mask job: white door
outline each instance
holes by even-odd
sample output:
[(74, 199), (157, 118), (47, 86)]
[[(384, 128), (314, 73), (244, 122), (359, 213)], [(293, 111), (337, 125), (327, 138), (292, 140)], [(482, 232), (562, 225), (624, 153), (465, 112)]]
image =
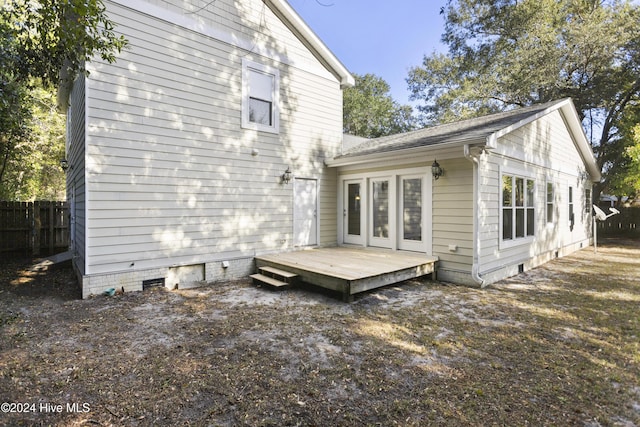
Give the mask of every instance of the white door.
[(424, 235), (425, 231), (424, 224), (424, 180), (422, 176), (404, 176), (399, 179), (399, 189), (398, 235), (399, 237), (398, 248), (403, 250), (420, 251), (424, 251)]
[(363, 201), (364, 189), (362, 180), (345, 180), (343, 192), (344, 196), (343, 204), (344, 208), (343, 215), (343, 243), (364, 245), (364, 223), (363, 219), (364, 212), (362, 208), (364, 200)]
[(295, 178), (294, 183), (294, 246), (310, 246), (318, 244), (317, 200), (317, 180), (311, 179)]
[(388, 178), (372, 178), (370, 181), (370, 189), (369, 193), (370, 197), (369, 208), (370, 208), (369, 219), (370, 228), (369, 233), (369, 241), (371, 246), (390, 248), (392, 247), (392, 236), (396, 232), (391, 227), (393, 226), (394, 206), (393, 199), (394, 192), (390, 184), (391, 180)]

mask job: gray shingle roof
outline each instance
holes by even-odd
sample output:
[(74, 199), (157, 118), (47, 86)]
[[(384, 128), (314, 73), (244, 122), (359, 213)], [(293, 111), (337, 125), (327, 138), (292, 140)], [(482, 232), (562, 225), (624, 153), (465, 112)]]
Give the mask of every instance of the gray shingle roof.
[(564, 100), (550, 102), (526, 107), (447, 124), (439, 125), (410, 132), (372, 139), (347, 150), (334, 159), (342, 159), (370, 154), (396, 151), (425, 146), (431, 146), (446, 143), (450, 143), (483, 140), (492, 134), (529, 118), (544, 111), (553, 105), (566, 101)]

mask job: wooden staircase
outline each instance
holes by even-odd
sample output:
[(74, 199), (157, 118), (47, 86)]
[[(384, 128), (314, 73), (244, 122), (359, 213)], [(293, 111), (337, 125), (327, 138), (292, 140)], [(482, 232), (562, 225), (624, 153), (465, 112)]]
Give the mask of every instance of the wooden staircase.
[(251, 275), (250, 276), (253, 280), (254, 284), (259, 286), (266, 285), (271, 288), (280, 290), (288, 288), (294, 285), (299, 276), (293, 273), (269, 266), (259, 267), (259, 273)]

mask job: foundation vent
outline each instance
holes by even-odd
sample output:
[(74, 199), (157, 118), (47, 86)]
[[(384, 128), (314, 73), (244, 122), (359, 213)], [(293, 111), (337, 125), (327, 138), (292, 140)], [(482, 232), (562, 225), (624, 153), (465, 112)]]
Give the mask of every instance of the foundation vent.
[(143, 290), (154, 287), (163, 286), (165, 285), (165, 279), (163, 278), (155, 278), (157, 279), (142, 280)]

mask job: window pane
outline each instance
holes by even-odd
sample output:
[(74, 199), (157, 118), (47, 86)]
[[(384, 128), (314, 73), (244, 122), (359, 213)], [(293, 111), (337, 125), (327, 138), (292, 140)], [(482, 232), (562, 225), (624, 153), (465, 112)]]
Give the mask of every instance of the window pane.
[(554, 208), (553, 204), (547, 204), (547, 222), (553, 222), (553, 214)]
[(535, 210), (531, 208), (527, 208), (527, 236), (534, 236), (535, 232)]
[(527, 198), (526, 204), (529, 208), (534, 206), (534, 181), (528, 179), (526, 183), (527, 187), (527, 194), (526, 198)]
[(585, 213), (589, 214), (590, 213), (592, 208), (591, 205), (592, 205), (591, 198), (591, 189), (585, 189)]
[(403, 240), (422, 241), (422, 236), (421, 232), (422, 218), (421, 198), (422, 192), (422, 179), (418, 178), (414, 179), (407, 179), (403, 180)]
[(348, 216), (347, 220), (348, 224), (348, 235), (360, 235), (361, 223), (360, 218), (360, 204), (361, 200), (360, 193), (360, 184), (348, 184)]
[(388, 238), (389, 236), (389, 188), (388, 181), (379, 181), (373, 183), (373, 237)]
[(503, 209), (503, 240), (509, 240), (513, 238), (513, 209), (509, 208), (507, 209)]
[(254, 70), (249, 70), (249, 93), (250, 97), (256, 98), (269, 101), (273, 100), (274, 80), (274, 75)]
[(524, 179), (522, 178), (516, 178), (515, 181), (515, 200), (516, 206), (524, 206)]
[(551, 183), (547, 183), (547, 203), (553, 203), (553, 184)]
[(272, 103), (270, 102), (254, 98), (249, 98), (249, 118), (250, 122), (271, 126), (272, 124)]
[(503, 183), (503, 206), (507, 207), (511, 207), (512, 205), (512, 197), (513, 193), (512, 188), (512, 177), (506, 175), (502, 177)]
[(516, 209), (516, 233), (515, 237), (520, 238), (525, 236), (525, 209)]

